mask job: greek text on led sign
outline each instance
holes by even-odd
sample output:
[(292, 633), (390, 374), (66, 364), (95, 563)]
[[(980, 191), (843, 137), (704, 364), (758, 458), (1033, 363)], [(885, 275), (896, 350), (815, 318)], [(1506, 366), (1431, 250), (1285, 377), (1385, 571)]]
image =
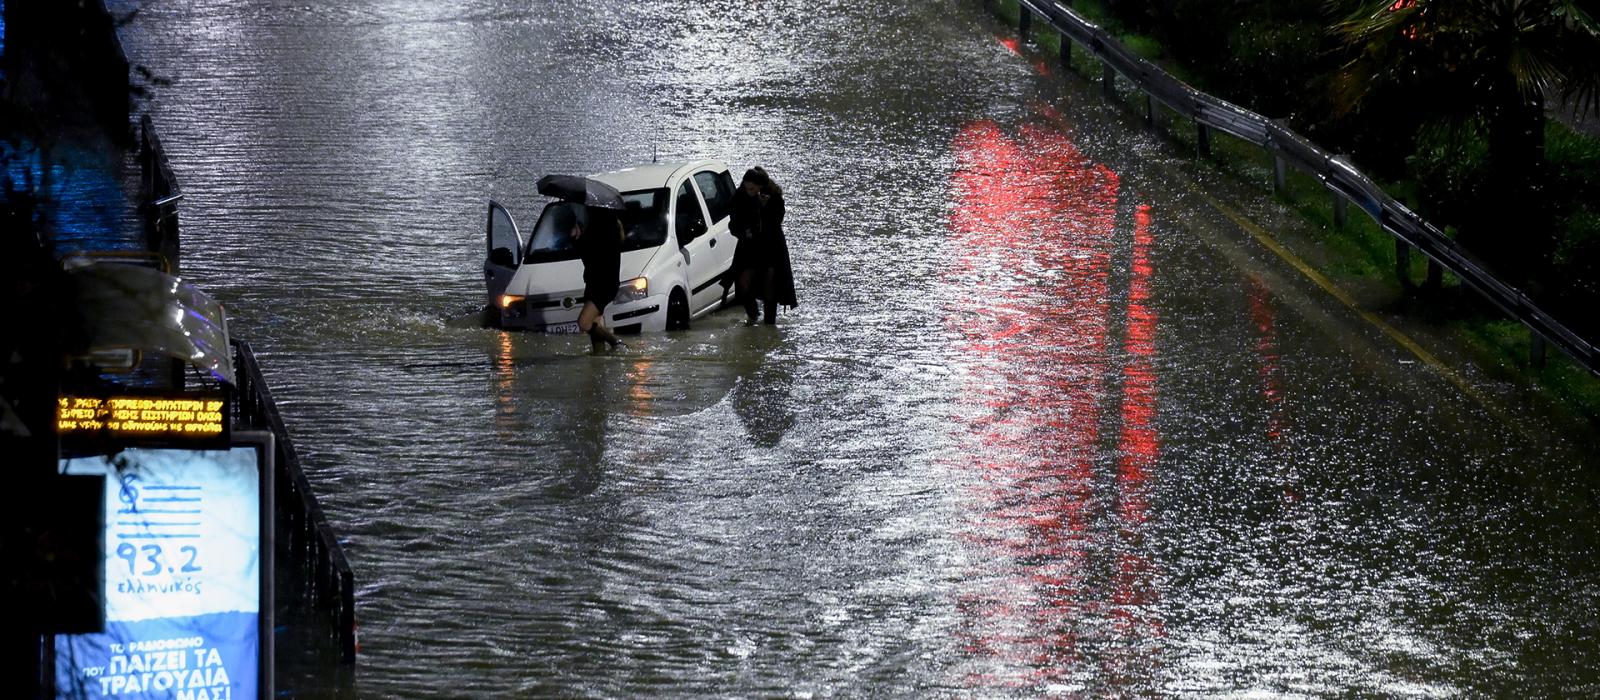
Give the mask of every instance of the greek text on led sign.
[(62, 396), (58, 398), (57, 431), (63, 435), (104, 432), (112, 436), (147, 437), (217, 437), (223, 433), (224, 403), (221, 399), (198, 398), (114, 397), (107, 398)]

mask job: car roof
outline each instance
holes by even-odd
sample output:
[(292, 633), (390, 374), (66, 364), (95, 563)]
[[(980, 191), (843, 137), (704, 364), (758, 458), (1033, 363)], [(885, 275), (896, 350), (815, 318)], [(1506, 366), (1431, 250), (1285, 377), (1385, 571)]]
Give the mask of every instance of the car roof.
[(727, 170), (727, 166), (719, 161), (703, 159), (703, 160), (655, 163), (597, 174), (591, 176), (624, 192), (666, 187), (674, 174), (691, 169), (710, 169), (718, 171)]

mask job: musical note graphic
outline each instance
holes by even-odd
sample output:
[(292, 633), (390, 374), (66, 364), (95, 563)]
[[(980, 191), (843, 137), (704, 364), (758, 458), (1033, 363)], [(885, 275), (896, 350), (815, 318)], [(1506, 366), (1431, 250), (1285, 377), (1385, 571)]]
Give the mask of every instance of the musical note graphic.
[(134, 486), (134, 482), (138, 480), (138, 475), (134, 474), (128, 474), (122, 476), (120, 480), (121, 484), (119, 496), (123, 503), (127, 504), (128, 512), (133, 513), (138, 513), (137, 501), (140, 494), (139, 490)]

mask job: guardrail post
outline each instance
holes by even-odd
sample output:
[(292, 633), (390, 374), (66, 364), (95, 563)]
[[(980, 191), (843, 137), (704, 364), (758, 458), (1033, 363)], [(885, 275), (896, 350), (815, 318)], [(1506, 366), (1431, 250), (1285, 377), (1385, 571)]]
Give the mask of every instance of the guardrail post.
[(1395, 245), (1395, 271), (1403, 289), (1408, 293), (1415, 289), (1410, 274), (1410, 257), (1411, 249), (1409, 244), (1397, 238)]
[(1546, 364), (1546, 342), (1543, 337), (1530, 329), (1529, 361), (1534, 368), (1542, 370)]
[(1334, 225), (1337, 230), (1343, 230), (1347, 224), (1347, 210), (1348, 202), (1343, 196), (1336, 192), (1333, 192), (1333, 215)]
[(1070, 68), (1072, 60), (1072, 41), (1065, 33), (1059, 34), (1059, 59), (1061, 64), (1065, 67)]
[(1438, 291), (1442, 286), (1442, 276), (1443, 270), (1441, 265), (1436, 261), (1431, 258), (1428, 259), (1425, 287), (1428, 291)]
[(340, 618), (338, 627), (342, 652), (342, 660), (347, 665), (355, 665), (357, 650), (353, 573), (341, 572), (340, 580), (341, 594)]
[(1019, 2), (1018, 7), (1019, 12), (1018, 31), (1020, 38), (1027, 39), (1031, 30), (1032, 20), (1032, 13), (1029, 8)]
[(1203, 123), (1196, 122), (1197, 136), (1196, 147), (1197, 145), (1197, 156), (1208, 159), (1211, 155), (1210, 136), (1210, 129)]
[(1156, 116), (1153, 97), (1150, 93), (1145, 93), (1144, 97), (1145, 107), (1145, 124), (1147, 128), (1154, 129), (1156, 122)]
[(1113, 98), (1116, 96), (1115, 79), (1116, 73), (1109, 64), (1102, 63), (1102, 90), (1104, 95), (1109, 98)]
[[(1287, 164), (1280, 151), (1275, 137), (1269, 133), (1268, 138), (1271, 145), (1267, 148), (1271, 153), (1274, 161), (1273, 182), (1274, 195), (1286, 198), (1288, 194), (1287, 181)], [(1286, 130), (1288, 127), (1285, 119), (1272, 119), (1271, 122), (1275, 125)]]

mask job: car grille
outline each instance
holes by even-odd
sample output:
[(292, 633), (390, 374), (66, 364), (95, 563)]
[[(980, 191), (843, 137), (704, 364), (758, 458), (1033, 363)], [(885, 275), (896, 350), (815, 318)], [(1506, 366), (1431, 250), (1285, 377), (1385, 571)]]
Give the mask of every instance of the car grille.
[(542, 310), (560, 308), (579, 308), (584, 302), (583, 289), (541, 296), (529, 296), (525, 302), (530, 310)]

